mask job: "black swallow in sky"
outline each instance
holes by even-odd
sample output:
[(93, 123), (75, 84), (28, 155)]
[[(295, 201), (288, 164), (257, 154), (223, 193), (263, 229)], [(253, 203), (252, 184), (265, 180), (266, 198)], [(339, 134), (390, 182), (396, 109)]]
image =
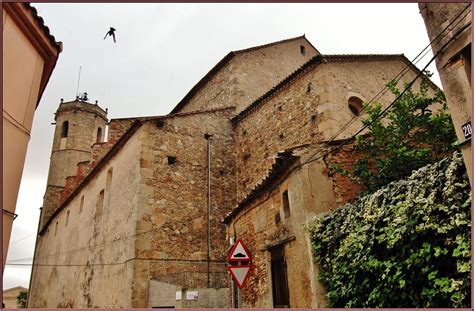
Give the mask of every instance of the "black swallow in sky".
[(111, 36), (113, 39), (114, 43), (116, 43), (115, 33), (116, 29), (112, 27), (111, 26), (109, 31), (108, 31), (104, 37), (104, 41), (105, 40), (107, 36)]

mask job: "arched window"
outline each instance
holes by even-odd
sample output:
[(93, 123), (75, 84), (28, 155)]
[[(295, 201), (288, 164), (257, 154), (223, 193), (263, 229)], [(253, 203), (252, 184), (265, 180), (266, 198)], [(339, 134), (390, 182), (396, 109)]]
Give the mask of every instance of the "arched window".
[(106, 191), (109, 191), (110, 190), (110, 186), (112, 181), (113, 169), (113, 167), (110, 167), (107, 172), (106, 185)]
[(306, 54), (306, 50), (305, 46), (301, 45), (300, 46), (300, 53), (304, 56)]
[(348, 106), (351, 111), (354, 115), (359, 116), (359, 115), (363, 108), (363, 102), (360, 98), (353, 96), (348, 99)]
[(97, 134), (96, 141), (98, 143), (102, 142), (102, 129), (100, 126), (97, 130)]
[(61, 129), (59, 145), (59, 150), (61, 150), (66, 149), (67, 145), (67, 139), (69, 126), (69, 122), (68, 121), (64, 121), (62, 124)]
[(58, 235), (57, 234), (58, 226), (58, 221), (56, 221), (55, 226), (54, 236)]
[(61, 138), (66, 138), (68, 135), (69, 122), (68, 121), (64, 121), (62, 125), (61, 132)]

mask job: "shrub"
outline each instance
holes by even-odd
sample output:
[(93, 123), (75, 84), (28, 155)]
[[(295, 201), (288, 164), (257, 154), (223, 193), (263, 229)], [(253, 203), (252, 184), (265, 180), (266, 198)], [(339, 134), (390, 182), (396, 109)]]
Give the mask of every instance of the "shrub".
[(470, 276), (471, 266), (470, 217), (471, 195), (470, 186), (460, 153), (456, 153), (454, 156), (415, 171), (408, 179), (393, 182), (372, 194), (360, 198), (352, 204), (347, 204), (334, 212), (314, 219), (308, 226), (316, 261), (320, 268), (320, 279), (327, 288), (327, 297), (331, 307), (468, 307), (471, 299)]

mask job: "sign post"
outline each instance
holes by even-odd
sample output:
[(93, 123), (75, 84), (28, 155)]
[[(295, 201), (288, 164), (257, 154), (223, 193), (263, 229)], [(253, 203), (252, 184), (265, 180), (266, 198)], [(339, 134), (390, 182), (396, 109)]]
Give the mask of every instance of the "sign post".
[(238, 306), (242, 305), (241, 304), (241, 295), (240, 291), (248, 277), (252, 266), (250, 263), (252, 259), (250, 253), (242, 241), (243, 240), (238, 239), (236, 243), (234, 244), (227, 257), (230, 265), (227, 268), (233, 279), (238, 288)]

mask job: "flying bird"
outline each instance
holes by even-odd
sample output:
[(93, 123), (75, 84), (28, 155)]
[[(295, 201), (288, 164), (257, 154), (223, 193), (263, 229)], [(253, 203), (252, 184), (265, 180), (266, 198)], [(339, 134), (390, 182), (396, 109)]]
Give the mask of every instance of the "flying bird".
[(109, 31), (108, 31), (104, 37), (104, 41), (105, 40), (107, 36), (111, 36), (113, 39), (114, 43), (116, 43), (115, 33), (116, 29), (112, 27), (111, 26)]

